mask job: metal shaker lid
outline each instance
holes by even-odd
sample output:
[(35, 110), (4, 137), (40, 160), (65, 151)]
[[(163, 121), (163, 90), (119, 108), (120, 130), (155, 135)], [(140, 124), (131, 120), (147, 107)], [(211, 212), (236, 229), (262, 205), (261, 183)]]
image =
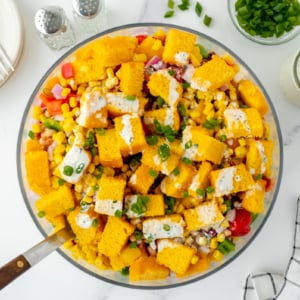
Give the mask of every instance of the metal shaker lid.
[(97, 0), (73, 0), (73, 8), (75, 13), (81, 17), (86, 18), (92, 18), (96, 16), (102, 8), (101, 1)]

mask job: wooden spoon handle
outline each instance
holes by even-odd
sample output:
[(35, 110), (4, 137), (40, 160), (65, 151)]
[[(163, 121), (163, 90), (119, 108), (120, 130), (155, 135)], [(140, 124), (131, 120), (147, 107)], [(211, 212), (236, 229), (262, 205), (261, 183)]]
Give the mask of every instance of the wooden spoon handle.
[(19, 276), (29, 269), (31, 266), (30, 264), (23, 255), (20, 255), (15, 258), (0, 268), (0, 290)]

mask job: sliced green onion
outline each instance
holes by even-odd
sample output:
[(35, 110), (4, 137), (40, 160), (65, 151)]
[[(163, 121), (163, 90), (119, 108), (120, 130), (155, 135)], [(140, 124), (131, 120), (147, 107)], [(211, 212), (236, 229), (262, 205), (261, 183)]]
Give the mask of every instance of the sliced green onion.
[(206, 15), (205, 14), (203, 22), (205, 26), (206, 25), (208, 27), (209, 27), (212, 21), (212, 18), (210, 16)]
[(163, 144), (159, 146), (158, 151), (159, 156), (162, 162), (166, 161), (169, 157), (171, 153), (170, 148), (167, 144)]
[(174, 176), (178, 176), (180, 174), (180, 170), (176, 167), (172, 172), (172, 173)]
[(193, 144), (191, 140), (185, 143), (185, 149), (187, 149), (191, 148)]
[(198, 196), (204, 197), (205, 195), (205, 191), (203, 189), (199, 188), (197, 188), (196, 192)]
[(175, 4), (173, 0), (168, 0), (168, 6), (170, 9), (174, 9), (174, 4)]
[(45, 211), (39, 211), (37, 214), (37, 215), (39, 218), (43, 218), (45, 215), (46, 214)]
[(148, 174), (154, 178), (157, 178), (158, 174), (155, 170), (151, 169), (150, 169), (148, 173), (150, 173)]
[(83, 163), (81, 163), (76, 167), (75, 172), (76, 174), (80, 174), (81, 173), (85, 166), (85, 164)]
[(131, 101), (137, 100), (136, 99), (136, 97), (132, 95), (129, 95), (125, 96), (125, 99)]
[(152, 145), (156, 145), (158, 142), (158, 137), (155, 135), (148, 135), (150, 136), (146, 136), (146, 138), (147, 144)]
[(67, 176), (71, 176), (73, 174), (74, 170), (75, 169), (71, 166), (68, 165), (64, 166), (63, 170), (63, 174)]
[(186, 164), (189, 165), (193, 164), (192, 163), (192, 160), (186, 157), (183, 157), (182, 161)]
[(200, 3), (198, 2), (196, 2), (195, 9), (195, 11), (198, 17), (200, 17), (200, 16), (202, 12), (202, 7)]
[(123, 217), (122, 216), (122, 211), (120, 210), (116, 210), (114, 215), (119, 218)]
[(34, 132), (30, 130), (28, 133), (29, 138), (31, 139), (35, 139), (35, 133)]
[(169, 18), (173, 17), (174, 13), (174, 10), (170, 10), (168, 11), (164, 14), (164, 18)]
[(170, 227), (171, 229), (170, 225), (166, 224), (163, 224), (163, 229), (166, 231), (170, 231)]

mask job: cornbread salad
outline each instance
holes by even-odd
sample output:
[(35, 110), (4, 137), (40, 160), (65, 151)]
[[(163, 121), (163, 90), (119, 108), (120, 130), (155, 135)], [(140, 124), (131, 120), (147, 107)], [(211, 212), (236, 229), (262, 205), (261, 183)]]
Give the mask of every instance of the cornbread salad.
[(76, 259), (82, 259), (102, 270), (109, 269), (129, 275), (129, 281), (165, 279), (172, 274), (180, 277), (205, 271), (211, 263), (222, 260), (223, 256), (234, 251), (237, 239), (251, 231), (251, 224), (257, 215), (264, 212), (264, 195), (272, 188), (272, 167), (273, 143), (265, 117), (269, 109), (268, 103), (257, 85), (240, 70), (239, 66), (230, 55), (220, 55), (198, 44), (196, 35), (176, 29), (165, 31), (161, 29), (150, 35), (101, 37), (80, 48), (59, 66), (59, 71), (44, 83), (36, 103), (31, 112), (34, 121), (28, 134), (25, 157), (26, 175), (29, 186), (38, 196), (36, 211), (38, 217), (45, 218), (58, 230), (69, 223), (76, 237), (64, 245)]

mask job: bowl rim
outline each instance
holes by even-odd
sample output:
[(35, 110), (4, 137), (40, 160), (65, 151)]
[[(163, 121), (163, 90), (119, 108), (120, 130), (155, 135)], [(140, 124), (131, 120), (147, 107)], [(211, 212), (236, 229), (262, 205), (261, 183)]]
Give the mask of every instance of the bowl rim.
[(284, 33), (281, 37), (277, 38), (272, 37), (266, 38), (256, 35), (257, 36), (253, 36), (249, 34), (244, 30), (241, 28), (237, 20), (235, 13), (234, 4), (238, 1), (236, 0), (227, 0), (227, 7), (230, 18), (234, 26), (237, 30), (239, 32), (245, 37), (250, 40), (262, 45), (272, 46), (273, 45), (278, 45), (283, 44), (292, 40), (297, 37), (300, 33), (300, 25), (294, 27), (291, 31)]
[(78, 43), (69, 49), (49, 67), (38, 83), (30, 96), (23, 113), (19, 129), (16, 153), (18, 178), (23, 200), (35, 224), (43, 236), (47, 237), (48, 235), (39, 222), (30, 206), (22, 177), (21, 159), (22, 159), (21, 153), (22, 139), (25, 126), (25, 122), (32, 104), (36, 96), (42, 85), (50, 74), (55, 70), (64, 59), (73, 53), (77, 49), (94, 40), (117, 31), (126, 29), (148, 27), (163, 27), (169, 29), (173, 28), (194, 34), (213, 43), (229, 54), (243, 66), (259, 86), (266, 98), (271, 111), (278, 136), (279, 155), (278, 174), (275, 188), (273, 194), (274, 195), (268, 210), (264, 215), (264, 217), (254, 233), (249, 239), (245, 245), (239, 249), (230, 257), (226, 261), (210, 271), (198, 276), (184, 281), (166, 285), (140, 285), (133, 283), (127, 283), (110, 279), (94, 272), (84, 267), (69, 256), (60, 248), (55, 250), (61, 255), (74, 266), (75, 266), (86, 273), (111, 284), (128, 288), (146, 290), (156, 290), (173, 288), (193, 283), (206, 278), (223, 269), (243, 253), (255, 239), (264, 226), (270, 215), (274, 207), (278, 194), (282, 178), (283, 164), (283, 147), (282, 136), (278, 117), (270, 98), (267, 92), (258, 78), (255, 74), (241, 58), (221, 42), (216, 39), (196, 30), (183, 26), (160, 22), (144, 22), (142, 23), (133, 23), (117, 26), (111, 28), (89, 37)]

